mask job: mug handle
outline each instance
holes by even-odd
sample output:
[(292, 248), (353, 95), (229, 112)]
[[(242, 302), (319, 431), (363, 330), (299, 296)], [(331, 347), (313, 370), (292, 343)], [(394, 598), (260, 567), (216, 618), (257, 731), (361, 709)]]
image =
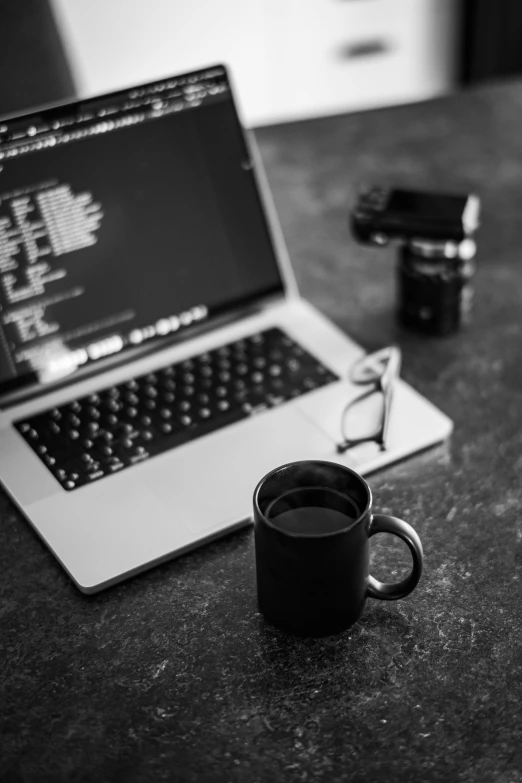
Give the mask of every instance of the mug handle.
[(371, 520), (368, 534), (368, 538), (378, 533), (385, 532), (393, 534), (402, 539), (408, 546), (412, 555), (413, 565), (411, 573), (402, 581), (395, 583), (382, 583), (370, 575), (368, 577), (367, 595), (373, 598), (385, 600), (395, 600), (405, 597), (414, 590), (421, 576), (423, 564), (423, 551), (420, 539), (415, 530), (406, 522), (393, 516), (382, 514), (374, 514)]

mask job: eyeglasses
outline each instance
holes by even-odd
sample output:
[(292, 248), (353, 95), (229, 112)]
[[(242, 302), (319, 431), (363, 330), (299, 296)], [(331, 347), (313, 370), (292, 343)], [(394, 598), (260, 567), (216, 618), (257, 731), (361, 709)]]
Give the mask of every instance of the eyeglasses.
[(342, 412), (341, 425), (342, 442), (337, 445), (337, 453), (343, 453), (349, 449), (366, 442), (376, 442), (385, 451), (386, 446), (395, 381), (400, 376), (401, 354), (399, 347), (391, 346), (364, 356), (353, 364), (348, 375), (352, 383), (370, 388), (348, 403)]

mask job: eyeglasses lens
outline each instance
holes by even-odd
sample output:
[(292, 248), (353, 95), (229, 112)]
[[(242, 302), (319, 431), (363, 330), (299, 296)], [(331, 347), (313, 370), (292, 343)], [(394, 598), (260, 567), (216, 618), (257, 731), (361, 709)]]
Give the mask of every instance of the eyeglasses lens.
[(375, 390), (362, 395), (349, 404), (344, 412), (342, 425), (344, 438), (349, 441), (370, 440), (377, 438), (382, 433), (384, 410), (384, 396), (381, 391)]

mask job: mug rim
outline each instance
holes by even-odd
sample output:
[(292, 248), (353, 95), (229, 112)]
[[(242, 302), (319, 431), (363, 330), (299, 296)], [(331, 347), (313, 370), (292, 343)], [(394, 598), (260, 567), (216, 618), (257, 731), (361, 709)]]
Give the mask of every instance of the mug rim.
[[(308, 460), (295, 460), (278, 466), (272, 469), (261, 478), (255, 488), (253, 496), (254, 508), (262, 519), (265, 524), (271, 529), (281, 534), (294, 538), (301, 538), (312, 539), (332, 537), (347, 532), (362, 522), (362, 521), (370, 512), (372, 504), (372, 495), (371, 490), (367, 482), (358, 472), (351, 468), (340, 463), (324, 460), (318, 460), (310, 459)], [(365, 506), (358, 517), (350, 522), (347, 526), (333, 531), (329, 531), (321, 533), (308, 534), (304, 534), (300, 532), (286, 531), (276, 526), (261, 510), (259, 504), (259, 494), (263, 485), (275, 474), (287, 468), (295, 466), (305, 466), (308, 465), (323, 465), (351, 473), (354, 476), (363, 484), (367, 494), (367, 501)]]

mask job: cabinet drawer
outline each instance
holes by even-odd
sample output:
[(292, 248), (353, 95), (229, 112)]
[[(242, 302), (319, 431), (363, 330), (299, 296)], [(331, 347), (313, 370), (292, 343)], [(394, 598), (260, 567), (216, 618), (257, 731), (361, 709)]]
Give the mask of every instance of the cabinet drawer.
[(295, 0), (284, 0), (277, 3), (278, 24), (274, 24), (277, 11), (274, 4), (272, 23), (265, 15), (266, 39), (270, 38), (271, 60), (266, 63), (270, 94), (272, 121), (303, 117), (315, 112), (319, 114), (366, 108), (424, 98), (445, 91), (451, 86), (454, 68), (454, 0), (310, 0), (306, 4)]

